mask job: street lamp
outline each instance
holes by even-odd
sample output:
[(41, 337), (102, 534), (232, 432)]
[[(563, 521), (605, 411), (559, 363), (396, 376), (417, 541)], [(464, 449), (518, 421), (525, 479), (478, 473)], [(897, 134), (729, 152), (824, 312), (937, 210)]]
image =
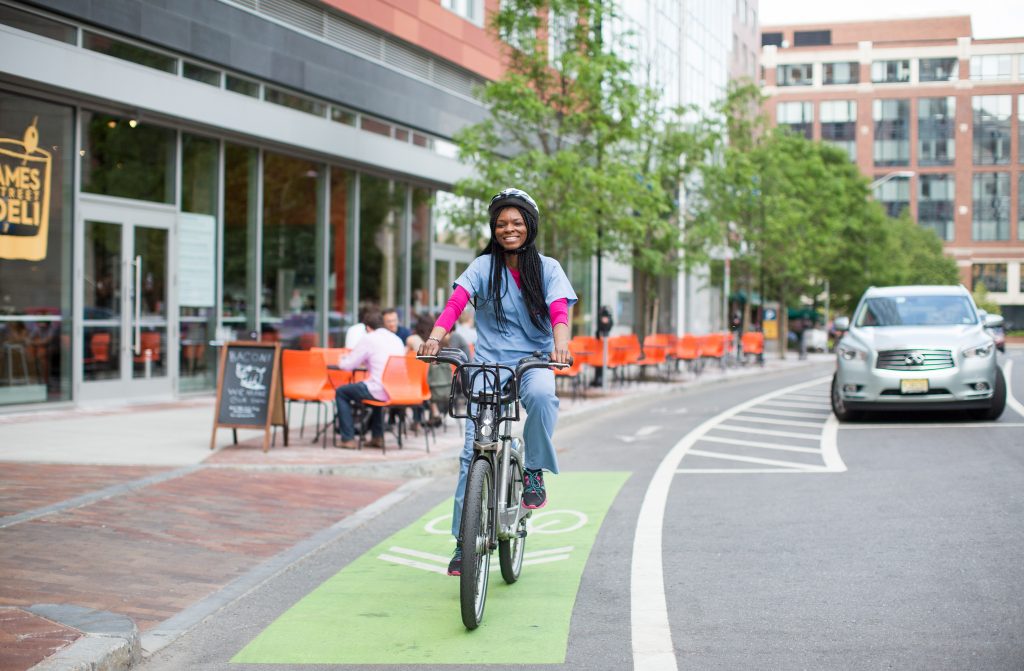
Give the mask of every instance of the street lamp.
[(889, 173), (878, 179), (877, 179), (870, 183), (869, 188), (872, 191), (883, 183), (895, 178), (910, 178), (915, 175), (915, 171), (905, 170), (903, 171), (896, 171)]

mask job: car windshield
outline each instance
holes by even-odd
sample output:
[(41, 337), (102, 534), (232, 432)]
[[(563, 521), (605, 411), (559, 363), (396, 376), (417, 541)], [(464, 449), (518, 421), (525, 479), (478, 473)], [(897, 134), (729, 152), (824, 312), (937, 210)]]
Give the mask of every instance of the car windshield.
[(970, 302), (965, 296), (953, 295), (911, 295), (868, 298), (860, 310), (855, 323), (857, 327), (878, 326), (927, 326), (975, 324), (978, 320)]

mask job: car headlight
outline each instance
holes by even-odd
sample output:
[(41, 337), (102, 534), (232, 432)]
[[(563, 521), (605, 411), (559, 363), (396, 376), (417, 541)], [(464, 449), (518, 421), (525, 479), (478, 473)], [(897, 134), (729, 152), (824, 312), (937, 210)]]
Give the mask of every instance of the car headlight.
[(966, 358), (983, 358), (992, 354), (994, 347), (994, 342), (987, 343), (974, 346), (964, 349), (961, 353)]
[(853, 360), (858, 359), (863, 361), (867, 361), (867, 355), (864, 351), (845, 345), (840, 345), (837, 349), (837, 353), (839, 357), (845, 360)]

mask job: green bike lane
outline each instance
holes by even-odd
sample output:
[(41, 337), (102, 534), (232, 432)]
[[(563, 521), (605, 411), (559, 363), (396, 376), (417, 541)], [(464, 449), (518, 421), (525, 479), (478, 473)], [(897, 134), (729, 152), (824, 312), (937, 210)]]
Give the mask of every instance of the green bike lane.
[[(583, 572), (604, 518), (630, 473), (618, 472), (574, 472), (548, 478), (550, 506), (535, 512), (530, 522), (522, 579), (513, 585), (505, 585), (497, 568), (497, 552), (494, 556), (484, 622), (474, 632), (466, 632), (460, 617), (458, 580), (444, 574), (454, 544), (450, 534), (451, 498), (436, 506), (416, 521), (377, 544), (306, 595), (253, 638), (231, 661), (236, 664), (282, 665), (307, 664), (359, 665), (382, 664), (455, 664), (484, 665), (500, 659), (526, 664), (564, 663), (569, 641), (570, 624)], [(514, 623), (516, 636), (509, 636), (509, 625)]]

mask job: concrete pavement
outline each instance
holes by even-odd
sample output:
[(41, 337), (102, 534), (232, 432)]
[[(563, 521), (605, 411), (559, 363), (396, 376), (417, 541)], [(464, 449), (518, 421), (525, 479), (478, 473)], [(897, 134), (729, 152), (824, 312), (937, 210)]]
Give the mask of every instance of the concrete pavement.
[[(227, 603), (269, 579), (301, 557), (335, 540), (411, 494), (429, 476), (454, 474), (463, 436), (451, 418), (426, 450), (424, 435), (410, 436), (401, 451), (388, 434), (388, 449), (342, 450), (310, 443), (309, 427), (301, 440), (294, 412), (291, 445), (261, 452), (261, 433), (240, 432), (240, 445), (231, 445), (231, 430), (219, 430), (217, 451), (208, 450), (214, 399), (201, 398), (154, 406), (127, 405), (0, 415), (0, 576), (0, 671), (87, 668), (123, 669), (170, 642)], [(670, 394), (684, 388), (825, 362), (830, 355), (813, 355), (803, 362), (791, 354), (786, 360), (770, 359), (764, 367), (707, 368), (701, 376), (678, 374), (672, 382), (640, 382), (575, 399), (565, 390), (560, 423), (581, 421), (611, 404), (644, 403), (654, 394)]]

